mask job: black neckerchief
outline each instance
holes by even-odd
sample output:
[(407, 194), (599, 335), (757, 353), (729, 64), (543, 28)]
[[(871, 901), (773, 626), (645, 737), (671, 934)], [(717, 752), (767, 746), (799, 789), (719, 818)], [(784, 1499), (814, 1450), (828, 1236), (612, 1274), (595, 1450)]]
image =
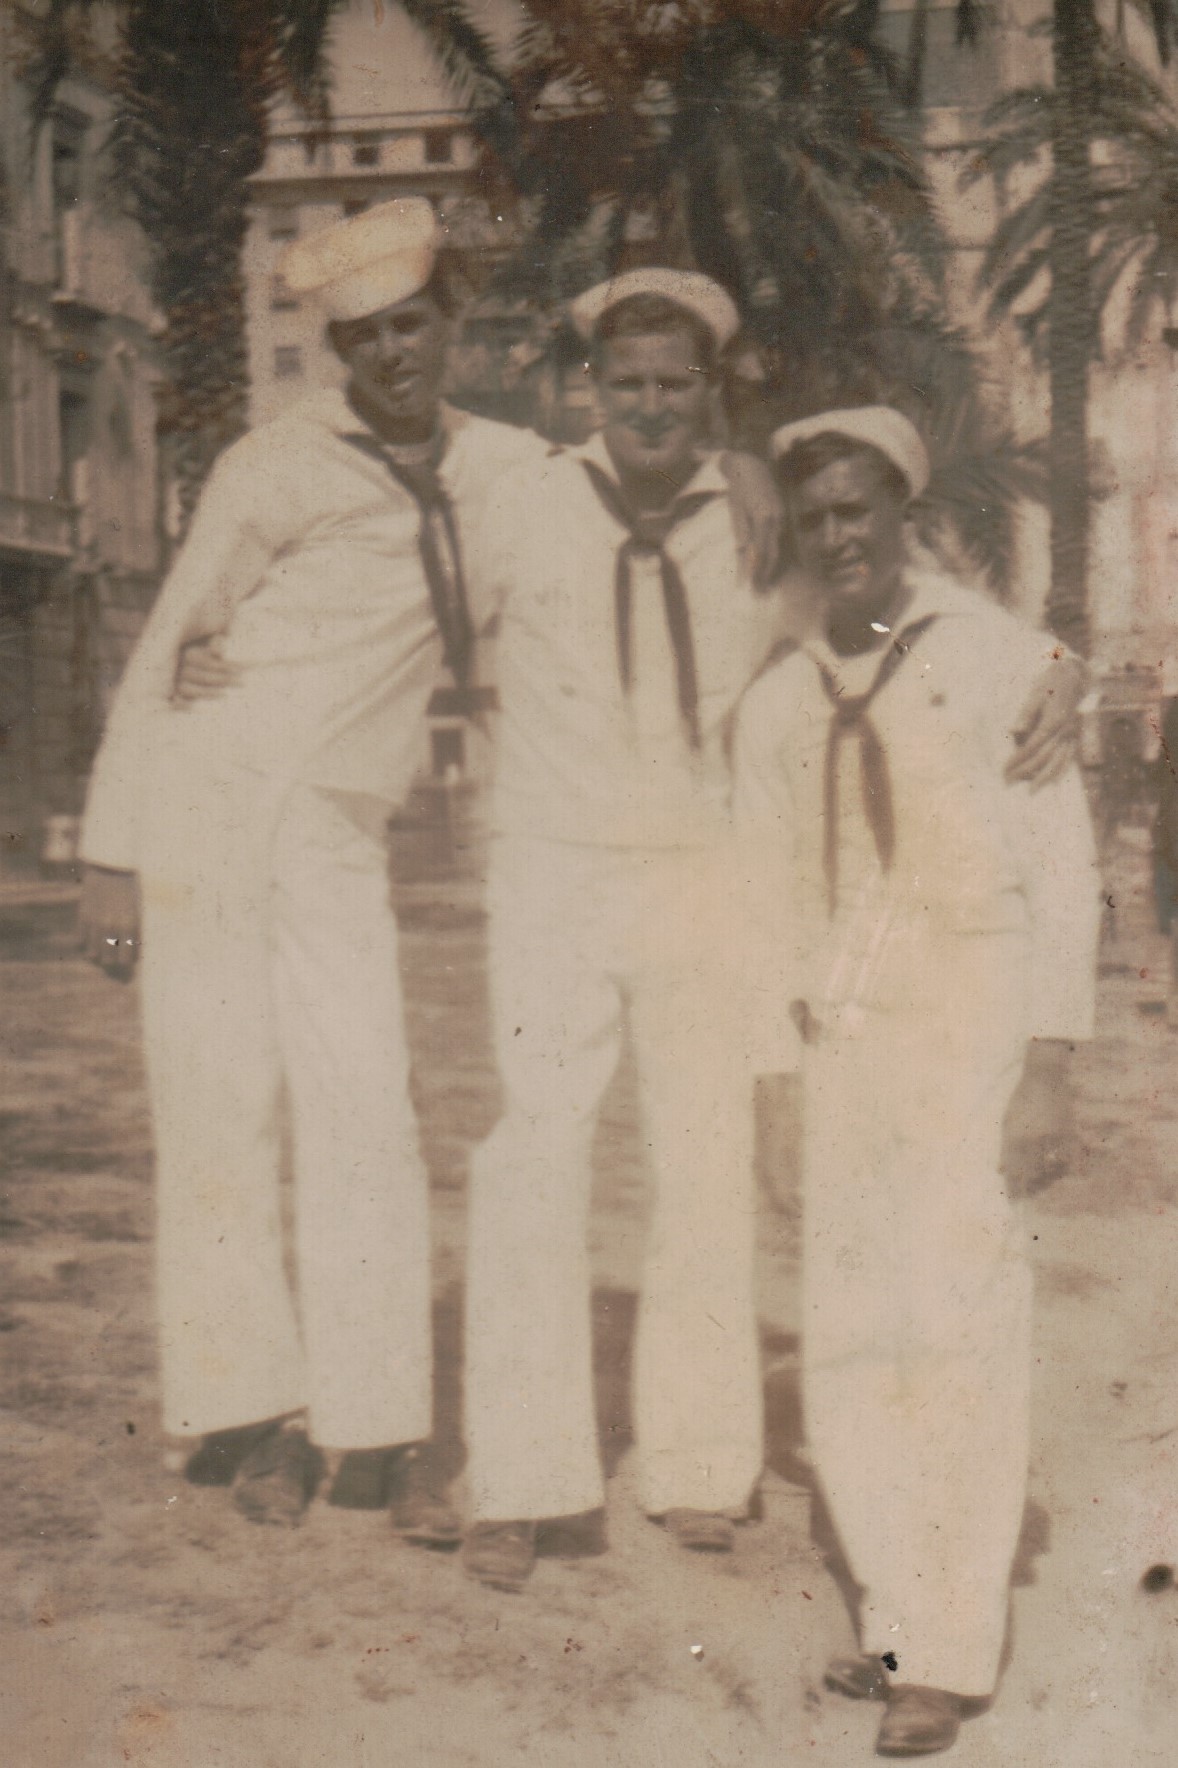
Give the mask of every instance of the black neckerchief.
[(935, 622), (937, 615), (930, 614), (909, 624), (894, 638), (867, 691), (851, 697), (843, 694), (831, 670), (816, 658), (822, 684), (833, 709), (826, 747), (824, 782), (824, 864), (829, 912), (833, 915), (837, 902), (839, 846), (838, 813), (838, 760), (842, 741), (856, 731), (859, 737), (860, 773), (863, 804), (883, 872), (890, 870), (895, 846), (894, 808), (886, 752), (868, 712), (873, 701), (890, 680), (917, 639)]
[(665, 544), (672, 530), (719, 494), (715, 491), (686, 492), (676, 497), (666, 508), (656, 511), (635, 510), (609, 475), (593, 461), (582, 459), (590, 482), (607, 510), (628, 534), (617, 551), (615, 569), (615, 622), (619, 671), (624, 692), (629, 694), (632, 686), (632, 649), (631, 618), (633, 594), (631, 572), (632, 558), (644, 554), (655, 558), (659, 566), (666, 621), (676, 666), (678, 703), (691, 748), (699, 750), (701, 742), (698, 707), (698, 681), (687, 593), (680, 573)]

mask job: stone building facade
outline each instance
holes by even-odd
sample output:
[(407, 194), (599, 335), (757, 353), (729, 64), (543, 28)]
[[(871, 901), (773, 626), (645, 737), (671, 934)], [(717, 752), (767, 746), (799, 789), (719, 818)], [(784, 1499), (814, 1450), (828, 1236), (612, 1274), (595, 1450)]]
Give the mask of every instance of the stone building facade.
[(108, 207), (100, 146), (109, 120), (109, 102), (98, 84), (78, 74), (63, 82), (49, 121), (32, 133), (15, 13), (0, 7), (0, 168), (4, 185), (0, 230), (0, 869), (20, 873), (68, 850), (68, 819), (77, 815), (109, 695), (158, 582), (160, 534), (156, 472), (152, 315), (140, 268), (141, 241)]

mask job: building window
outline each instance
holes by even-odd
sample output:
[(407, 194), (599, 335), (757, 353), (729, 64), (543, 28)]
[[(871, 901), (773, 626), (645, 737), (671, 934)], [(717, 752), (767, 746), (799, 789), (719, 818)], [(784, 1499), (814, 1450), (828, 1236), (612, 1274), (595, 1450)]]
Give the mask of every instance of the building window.
[(276, 378), (293, 378), (302, 374), (302, 354), (299, 346), (277, 346), (274, 352), (274, 373)]
[(79, 287), (80, 269), (80, 238), (78, 230), (78, 205), (83, 193), (83, 178), (86, 119), (75, 112), (58, 111), (53, 115), (51, 141), (51, 177), (56, 285), (62, 289), (75, 290)]
[(288, 240), (297, 238), (299, 233), (299, 215), (297, 207), (284, 205), (270, 210), (269, 217), (269, 237), (278, 240)]
[(86, 502), (89, 488), (87, 471), (91, 432), (91, 406), (89, 398), (78, 389), (64, 389), (59, 399), (60, 469), (58, 492), (68, 502), (80, 505)]
[(442, 128), (430, 128), (423, 131), (424, 158), (428, 164), (450, 164), (453, 160), (453, 131)]
[(276, 274), (271, 281), (271, 309), (275, 311), (297, 311), (299, 302), (288, 286), (284, 277)]
[(359, 167), (377, 167), (380, 162), (380, 137), (369, 135), (354, 137), (352, 156), (353, 164)]

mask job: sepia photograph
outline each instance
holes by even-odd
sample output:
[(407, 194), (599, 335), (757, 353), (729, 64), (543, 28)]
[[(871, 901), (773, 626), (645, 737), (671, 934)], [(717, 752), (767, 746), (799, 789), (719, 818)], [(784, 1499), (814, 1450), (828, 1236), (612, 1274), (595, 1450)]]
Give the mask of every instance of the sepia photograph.
[(1178, 0), (0, 0), (0, 1757), (9, 1768), (823, 1768), (929, 1756), (966, 1768), (1172, 1768), (1178, 1695)]

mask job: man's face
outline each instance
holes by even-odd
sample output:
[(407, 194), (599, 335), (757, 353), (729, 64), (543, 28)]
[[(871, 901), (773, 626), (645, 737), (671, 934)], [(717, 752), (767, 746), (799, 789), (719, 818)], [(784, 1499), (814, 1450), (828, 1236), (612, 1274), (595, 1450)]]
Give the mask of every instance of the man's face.
[(379, 429), (387, 427), (392, 433), (431, 426), (439, 397), (450, 323), (431, 295), (424, 290), (377, 312), (354, 321), (338, 322), (332, 327), (332, 344), (350, 373), (350, 390), (359, 409)]
[(856, 454), (834, 461), (794, 488), (789, 497), (797, 562), (825, 605), (836, 611), (870, 613), (889, 602), (899, 578), (904, 555), (904, 505), (868, 454)]
[(698, 362), (698, 352), (688, 331), (613, 337), (602, 344), (596, 379), (604, 422), (603, 437), (620, 476), (649, 480), (667, 480), (669, 494), (689, 476), (709, 422), (710, 378)]

